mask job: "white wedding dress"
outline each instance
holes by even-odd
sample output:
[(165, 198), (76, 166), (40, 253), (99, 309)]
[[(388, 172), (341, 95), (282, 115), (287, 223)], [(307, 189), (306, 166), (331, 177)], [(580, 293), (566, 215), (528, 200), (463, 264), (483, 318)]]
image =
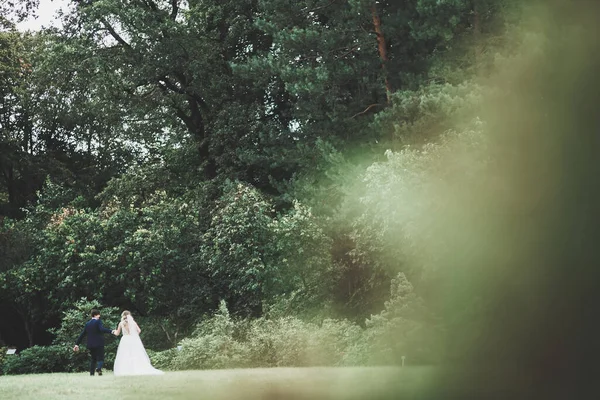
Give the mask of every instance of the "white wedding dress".
[(161, 375), (165, 373), (157, 369), (152, 366), (149, 358), (139, 335), (139, 329), (132, 316), (127, 316), (127, 324), (121, 323), (122, 337), (119, 343), (114, 365), (114, 376), (147, 375)]

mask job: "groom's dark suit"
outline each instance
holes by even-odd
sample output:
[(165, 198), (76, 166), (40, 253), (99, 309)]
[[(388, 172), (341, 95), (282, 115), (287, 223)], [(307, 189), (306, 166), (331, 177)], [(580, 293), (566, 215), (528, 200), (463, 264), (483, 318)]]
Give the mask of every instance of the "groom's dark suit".
[(87, 347), (89, 350), (91, 355), (90, 374), (94, 375), (95, 370), (101, 370), (104, 358), (104, 334), (108, 333), (109, 334), (113, 332), (111, 330), (104, 327), (100, 319), (92, 319), (87, 322), (83, 330), (75, 343), (78, 345), (82, 342), (83, 337), (87, 335)]

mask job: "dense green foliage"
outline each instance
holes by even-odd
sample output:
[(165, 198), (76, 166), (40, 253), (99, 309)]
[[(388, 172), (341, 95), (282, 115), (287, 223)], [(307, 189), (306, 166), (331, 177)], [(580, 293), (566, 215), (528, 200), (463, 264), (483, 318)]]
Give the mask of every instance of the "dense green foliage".
[(483, 232), (484, 202), (494, 198), (478, 199), (472, 212), (464, 210), (462, 192), (490, 187), (496, 160), (489, 156), (482, 101), (502, 91), (489, 78), (498, 64), (514, 58), (516, 12), (510, 1), (370, 1), (364, 0), (130, 1), (81, 1), (73, 14), (64, 15), (64, 28), (25, 35), (8, 27), (0, 32), (0, 340), (28, 348), (4, 365), (5, 373), (81, 370), (82, 356), (66, 353), (91, 306), (99, 306), (111, 324), (118, 310), (129, 309), (139, 318), (153, 360), (158, 367), (178, 369), (265, 366), (346, 365), (396, 363), (402, 355), (413, 363), (437, 363), (445, 356), (442, 332), (478, 313), (479, 302), (454, 314), (441, 293), (462, 279), (456, 248), (465, 248), (466, 237), (446, 231), (466, 225), (470, 232)]
[[(33, 346), (22, 351), (16, 356), (6, 357), (1, 370), (5, 374), (24, 374), (58, 372), (72, 372), (87, 371), (89, 367), (89, 356), (84, 352), (75, 353), (71, 350), (75, 339), (81, 332), (89, 317), (89, 309), (100, 308), (101, 304), (94, 300), (88, 301), (84, 298), (75, 302), (70, 309), (64, 312), (60, 326), (52, 331), (55, 337), (53, 344), (49, 346)], [(106, 326), (117, 326), (119, 311), (115, 308), (102, 307), (102, 318)], [(112, 367), (118, 342), (114, 339), (108, 339), (106, 345), (106, 354), (105, 363), (108, 368)]]
[(412, 286), (401, 273), (392, 283), (391, 295), (382, 312), (369, 318), (364, 328), (348, 320), (324, 319), (318, 322), (309, 322), (293, 316), (245, 319), (234, 318), (223, 301), (214, 316), (200, 323), (190, 337), (181, 341), (179, 350), (169, 350), (150, 354), (153, 362), (165, 369), (179, 370), (184, 369), (205, 369), (247, 367), (278, 367), (325, 366), (392, 365), (405, 356), (411, 365), (428, 364), (440, 361), (440, 348), (431, 347), (439, 328), (419, 297), (414, 294)]

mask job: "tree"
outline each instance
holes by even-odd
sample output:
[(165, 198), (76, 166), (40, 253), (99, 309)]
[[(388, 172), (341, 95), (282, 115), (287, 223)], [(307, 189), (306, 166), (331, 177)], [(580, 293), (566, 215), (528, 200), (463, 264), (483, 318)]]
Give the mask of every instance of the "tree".
[(31, 42), (31, 37), (22, 37), (18, 32), (0, 32), (0, 97), (1, 101), (0, 116), (0, 166), (1, 172), (0, 181), (2, 185), (0, 191), (0, 201), (7, 204), (2, 204), (2, 214), (15, 215), (19, 207), (23, 207), (37, 187), (39, 179), (36, 173), (38, 161), (35, 156), (29, 152), (33, 140), (31, 112), (26, 99), (27, 84), (31, 75), (31, 64), (26, 50), (27, 42)]
[(266, 86), (263, 79), (254, 83), (255, 76), (247, 76), (236, 71), (235, 64), (244, 61), (252, 53), (257, 53), (269, 48), (269, 40), (252, 26), (252, 19), (256, 17), (256, 2), (191, 2), (185, 10), (178, 1), (136, 2), (127, 8), (114, 7), (112, 1), (87, 4), (81, 7), (67, 28), (77, 37), (90, 39), (77, 45), (83, 59), (92, 61), (101, 68), (100, 72), (109, 75), (110, 79), (100, 78), (110, 85), (108, 96), (118, 96), (119, 100), (138, 123), (135, 128), (152, 130), (155, 125), (147, 124), (148, 118), (159, 121), (164, 130), (162, 138), (186, 149), (190, 147), (197, 149), (197, 154), (188, 154), (187, 162), (200, 167), (202, 179), (212, 179), (221, 173), (233, 178), (240, 177), (263, 186), (269, 186), (268, 172), (262, 171), (259, 165), (254, 165), (261, 152), (268, 151), (274, 138), (281, 130), (275, 112), (268, 112), (264, 102)]
[(14, 23), (22, 21), (28, 17), (35, 14), (36, 9), (39, 4), (39, 0), (5, 0), (0, 6), (0, 32), (8, 30), (14, 29)]
[(22, 34), (15, 32), (0, 33), (0, 39), (5, 43), (2, 64), (2, 107), (0, 111), (0, 166), (2, 170), (0, 177), (0, 213), (14, 217), (20, 215), (20, 209), (32, 203), (47, 176), (51, 175), (53, 179), (74, 188), (92, 202), (94, 196), (114, 174), (118, 172), (135, 157), (135, 151), (123, 143), (118, 115), (106, 113), (107, 105), (95, 100), (94, 95), (99, 89), (84, 71), (78, 72), (55, 68), (57, 64), (70, 64), (74, 55), (52, 33)]

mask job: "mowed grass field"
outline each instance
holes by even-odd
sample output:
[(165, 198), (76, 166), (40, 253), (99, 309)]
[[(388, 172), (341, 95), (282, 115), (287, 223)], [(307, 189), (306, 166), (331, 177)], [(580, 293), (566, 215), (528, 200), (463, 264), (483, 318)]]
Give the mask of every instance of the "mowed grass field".
[(409, 398), (426, 387), (432, 375), (431, 368), (409, 367), (402, 368), (382, 367), (359, 367), (355, 368), (277, 368), (166, 372), (164, 376), (140, 377), (115, 377), (109, 370), (102, 376), (91, 377), (88, 373), (23, 375), (19, 376), (0, 376), (0, 399), (62, 400), (89, 399), (94, 398), (128, 400), (133, 399), (287, 399), (291, 400), (310, 399), (364, 399)]

